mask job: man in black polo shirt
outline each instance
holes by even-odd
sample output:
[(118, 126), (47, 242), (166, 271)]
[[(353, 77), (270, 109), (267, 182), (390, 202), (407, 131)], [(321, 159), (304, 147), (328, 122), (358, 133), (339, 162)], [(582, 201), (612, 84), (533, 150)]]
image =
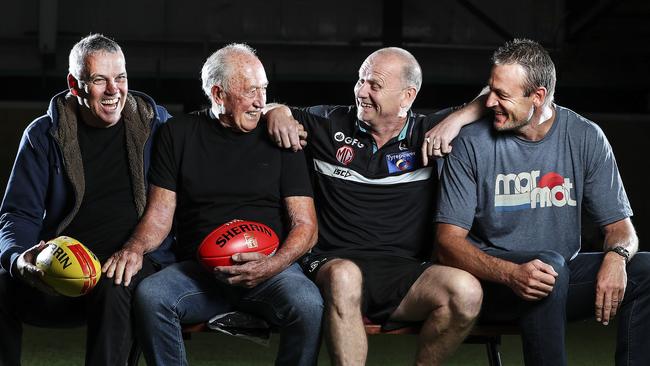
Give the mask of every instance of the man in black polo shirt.
[[(399, 48), (384, 48), (370, 55), (361, 66), (358, 81), (354, 89), (356, 100), (355, 106), (321, 106), (299, 109), (279, 106), (266, 113), (271, 131), (292, 117), (300, 122), (309, 135), (308, 153), (314, 161), (315, 194), (319, 217), (319, 240), (317, 246), (302, 262), (304, 268), (324, 293), (326, 338), (334, 364), (363, 364), (366, 358), (367, 346), (362, 316), (385, 326), (395, 322), (423, 321), (416, 363), (439, 365), (465, 338), (479, 312), (482, 294), (478, 281), (465, 271), (429, 263), (433, 243), (432, 223), (437, 176), (435, 167), (423, 166), (421, 153), (426, 133), (441, 119), (443, 115), (422, 116), (409, 110), (421, 85), (421, 70), (415, 58), (408, 52)], [(276, 134), (276, 142), (287, 141), (287, 135)], [(437, 150), (442, 142), (429, 140)]]

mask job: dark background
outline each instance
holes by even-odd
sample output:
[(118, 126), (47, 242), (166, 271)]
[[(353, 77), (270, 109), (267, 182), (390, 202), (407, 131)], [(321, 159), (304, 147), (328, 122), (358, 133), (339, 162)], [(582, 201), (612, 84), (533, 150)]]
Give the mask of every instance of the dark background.
[[(35, 117), (43, 113), (52, 95), (66, 88), (67, 56), (72, 45), (90, 32), (99, 32), (118, 40), (126, 55), (130, 88), (146, 92), (175, 113), (197, 109), (207, 103), (200, 86), (199, 71), (204, 60), (216, 49), (230, 42), (246, 42), (257, 49), (270, 81), (268, 100), (300, 105), (352, 103), (358, 67), (368, 54), (381, 47), (391, 45), (402, 46), (414, 54), (423, 68), (424, 84), (414, 107), (423, 112), (463, 103), (474, 97), (485, 83), (490, 67), (489, 57), (495, 48), (514, 37), (525, 37), (537, 40), (548, 48), (556, 64), (558, 78), (556, 101), (594, 120), (605, 130), (613, 147), (635, 214), (634, 221), (641, 238), (641, 247), (650, 249), (644, 238), (649, 222), (650, 199), (643, 178), (647, 166), (645, 145), (650, 135), (650, 52), (648, 46), (650, 31), (650, 1), (574, 0), (505, 0), (501, 1), (453, 0), (426, 1), (422, 0), (339, 0), (317, 1), (295, 0), (268, 1), (204, 0), (115, 0), (110, 2), (43, 0), (3, 1), (0, 28), (0, 151), (0, 190), (4, 187), (23, 127)], [(587, 225), (585, 235), (590, 248), (598, 248), (598, 231)]]

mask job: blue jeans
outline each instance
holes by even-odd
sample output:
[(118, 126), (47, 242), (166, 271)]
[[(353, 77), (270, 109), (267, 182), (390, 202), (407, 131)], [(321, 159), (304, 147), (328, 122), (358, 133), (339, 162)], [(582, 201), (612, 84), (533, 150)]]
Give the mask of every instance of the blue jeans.
[[(516, 263), (525, 263), (534, 259), (538, 259), (552, 266), (558, 274), (553, 290), (547, 297), (539, 301), (526, 301), (516, 296), (510, 288), (493, 283), (484, 283), (484, 301), (479, 323), (486, 324), (504, 322), (517, 322), (521, 326), (524, 359), (527, 366), (538, 365), (548, 365), (559, 366), (567, 364), (565, 345), (565, 327), (567, 321), (595, 318), (596, 277), (603, 259), (604, 253), (581, 253), (575, 258), (567, 263), (562, 256), (553, 251), (531, 252), (512, 252), (489, 249), (485, 253)], [(650, 253), (638, 252), (627, 266), (628, 282), (624, 298), (616, 315), (618, 326), (615, 365), (650, 365)]]
[(205, 322), (215, 315), (236, 309), (254, 314), (264, 319), (273, 326), (280, 328), (280, 344), (276, 361), (276, 365), (315, 365), (318, 357), (323, 302), (318, 289), (313, 282), (308, 279), (297, 264), (293, 264), (282, 272), (251, 289), (225, 285), (217, 280), (196, 261), (191, 260), (174, 264), (151, 276), (142, 282), (136, 291), (134, 307), (136, 322), (136, 333), (148, 365), (187, 365), (185, 350), (180, 325)]

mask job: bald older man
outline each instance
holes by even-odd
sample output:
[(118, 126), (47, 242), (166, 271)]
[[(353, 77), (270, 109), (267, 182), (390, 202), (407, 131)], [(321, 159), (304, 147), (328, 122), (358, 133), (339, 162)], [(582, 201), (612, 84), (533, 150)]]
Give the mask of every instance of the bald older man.
[(360, 365), (366, 362), (367, 342), (363, 325), (363, 316), (386, 327), (405, 322), (423, 322), (416, 359), (417, 364), (438, 365), (453, 352), (466, 336), (479, 312), (482, 296), (480, 284), (473, 276), (461, 270), (429, 262), (433, 243), (432, 229), (435, 189), (437, 181), (436, 167), (423, 164), (423, 153), (432, 148), (441, 149), (440, 141), (427, 140), (427, 132), (441, 120), (444, 114), (426, 116), (417, 114), (410, 109), (423, 82), (419, 62), (407, 51), (400, 48), (383, 48), (369, 55), (359, 69), (359, 78), (354, 88), (355, 106), (318, 106), (301, 109), (276, 106), (267, 113), (269, 128), (278, 142), (288, 147), (297, 136), (286, 133), (286, 127), (299, 122), (309, 134), (307, 148), (313, 160), (319, 223), (319, 239), (315, 249), (302, 260), (303, 268), (320, 288), (324, 296), (326, 338), (333, 364)]

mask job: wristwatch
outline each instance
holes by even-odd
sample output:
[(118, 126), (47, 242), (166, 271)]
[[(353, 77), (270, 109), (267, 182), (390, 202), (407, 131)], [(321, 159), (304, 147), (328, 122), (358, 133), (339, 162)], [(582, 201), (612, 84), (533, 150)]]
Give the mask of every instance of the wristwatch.
[(614, 252), (623, 257), (624, 257), (626, 263), (628, 262), (630, 258), (630, 254), (628, 250), (621, 246), (617, 246), (610, 248), (605, 252)]

